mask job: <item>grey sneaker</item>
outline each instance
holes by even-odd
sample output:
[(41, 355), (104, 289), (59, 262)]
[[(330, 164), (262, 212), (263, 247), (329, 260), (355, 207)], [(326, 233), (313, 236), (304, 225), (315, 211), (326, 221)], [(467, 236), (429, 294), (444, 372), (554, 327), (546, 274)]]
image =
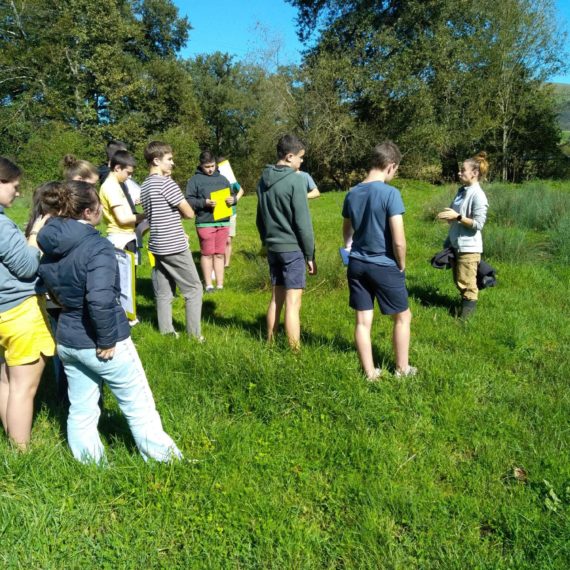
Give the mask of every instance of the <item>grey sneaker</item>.
[(418, 372), (417, 368), (412, 366), (408, 366), (406, 370), (396, 370), (394, 375), (398, 378), (411, 377), (415, 376)]

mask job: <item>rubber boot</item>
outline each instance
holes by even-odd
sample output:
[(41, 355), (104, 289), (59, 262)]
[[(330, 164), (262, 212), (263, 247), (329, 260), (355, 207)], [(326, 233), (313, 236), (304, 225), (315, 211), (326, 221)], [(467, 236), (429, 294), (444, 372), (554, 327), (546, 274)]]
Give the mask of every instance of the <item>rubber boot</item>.
[(464, 299), (462, 302), (462, 308), (460, 316), (460, 320), (467, 320), (472, 316), (476, 309), (477, 301)]

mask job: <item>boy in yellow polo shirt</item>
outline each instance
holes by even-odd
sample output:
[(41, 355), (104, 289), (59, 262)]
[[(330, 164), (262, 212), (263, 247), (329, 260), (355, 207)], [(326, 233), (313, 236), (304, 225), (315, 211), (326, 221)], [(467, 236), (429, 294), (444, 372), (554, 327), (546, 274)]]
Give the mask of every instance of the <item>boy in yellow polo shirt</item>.
[(136, 237), (135, 230), (136, 224), (142, 221), (145, 216), (133, 211), (134, 207), (129, 203), (129, 199), (122, 186), (133, 173), (136, 162), (134, 158), (128, 151), (120, 150), (115, 153), (111, 159), (110, 166), (110, 172), (102, 185), (99, 193), (105, 221), (107, 225), (107, 237), (117, 248), (136, 253)]
[[(104, 218), (107, 225), (107, 237), (117, 249), (128, 251), (137, 256), (137, 239), (135, 231), (136, 225), (146, 218), (144, 214), (136, 213), (134, 205), (123, 185), (133, 173), (136, 162), (133, 156), (127, 150), (119, 150), (111, 157), (109, 174), (103, 183), (99, 193)], [(122, 294), (129, 298), (129, 293), (122, 288)], [(139, 321), (135, 318), (130, 321), (131, 326)]]

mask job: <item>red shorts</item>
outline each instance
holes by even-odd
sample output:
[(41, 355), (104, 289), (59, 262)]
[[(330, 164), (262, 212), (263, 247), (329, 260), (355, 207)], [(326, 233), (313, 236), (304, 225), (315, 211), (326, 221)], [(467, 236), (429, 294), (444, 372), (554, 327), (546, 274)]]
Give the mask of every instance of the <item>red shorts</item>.
[(226, 242), (229, 235), (230, 226), (202, 227), (197, 228), (197, 233), (199, 238), (201, 254), (204, 255), (224, 254), (225, 252)]

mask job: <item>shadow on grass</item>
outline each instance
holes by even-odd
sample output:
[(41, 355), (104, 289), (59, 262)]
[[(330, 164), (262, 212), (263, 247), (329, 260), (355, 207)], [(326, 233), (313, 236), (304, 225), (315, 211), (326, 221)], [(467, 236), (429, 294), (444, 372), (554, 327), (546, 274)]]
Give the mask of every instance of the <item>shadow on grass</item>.
[[(216, 301), (212, 298), (208, 298), (203, 302), (202, 318), (212, 324), (224, 328), (231, 327), (235, 327), (240, 329), (255, 339), (264, 342), (266, 337), (266, 313), (258, 314), (253, 321), (249, 320), (245, 320), (235, 316), (227, 317), (216, 314)], [(313, 347), (327, 346), (334, 350), (342, 352), (350, 352), (355, 350), (354, 344), (344, 338), (340, 335), (327, 336), (314, 333), (303, 329), (303, 323), (301, 320), (301, 337), (302, 345)], [(280, 338), (284, 336), (283, 316), (282, 314), (278, 342), (280, 342)], [(387, 355), (374, 354), (380, 358)]]
[(212, 298), (205, 297), (202, 307), (202, 320), (223, 328), (232, 327), (239, 328), (254, 338), (260, 340), (265, 338), (265, 331), (266, 323), (265, 314), (259, 314), (254, 321), (245, 320), (237, 317), (226, 317), (216, 314), (216, 301)]
[(454, 315), (459, 305), (458, 298), (442, 294), (435, 287), (431, 286), (412, 285), (408, 287), (409, 295), (419, 302), (423, 307), (442, 307), (447, 309), (450, 315)]

